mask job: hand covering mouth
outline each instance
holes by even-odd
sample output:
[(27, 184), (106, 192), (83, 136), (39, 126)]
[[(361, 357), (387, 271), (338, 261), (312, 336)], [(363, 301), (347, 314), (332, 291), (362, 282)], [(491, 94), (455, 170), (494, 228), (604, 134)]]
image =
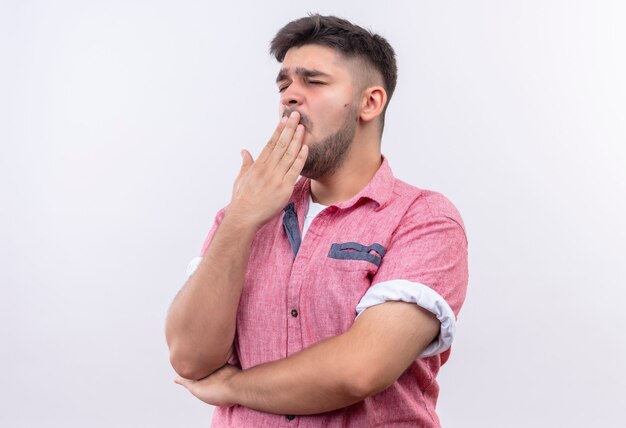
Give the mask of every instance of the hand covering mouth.
[(300, 115), (300, 119), (299, 123), (303, 125), (305, 129), (305, 130), (310, 132), (312, 125), (312, 124), (308, 116), (296, 109), (288, 108), (283, 111), (282, 117), (289, 117), (290, 115), (293, 111), (297, 111)]

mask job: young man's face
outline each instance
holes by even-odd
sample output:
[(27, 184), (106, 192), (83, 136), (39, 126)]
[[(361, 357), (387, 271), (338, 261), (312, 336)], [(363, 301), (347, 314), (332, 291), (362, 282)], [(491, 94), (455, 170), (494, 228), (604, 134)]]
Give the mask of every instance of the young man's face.
[(307, 45), (291, 49), (286, 54), (277, 78), (277, 84), (281, 94), (279, 112), (283, 116), (295, 110), (301, 114), (301, 122), (305, 128), (304, 144), (309, 145), (309, 154), (302, 175), (314, 179), (333, 172), (340, 166), (354, 137), (358, 120), (359, 99), (352, 76), (354, 65), (330, 48), (317, 45)]

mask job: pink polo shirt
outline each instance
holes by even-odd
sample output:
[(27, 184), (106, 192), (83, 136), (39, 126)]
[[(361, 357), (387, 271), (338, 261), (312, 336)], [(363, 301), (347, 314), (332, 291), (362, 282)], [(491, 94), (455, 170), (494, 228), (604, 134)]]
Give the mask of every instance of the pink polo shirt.
[[(254, 239), (237, 316), (234, 363), (245, 369), (267, 362), (285, 358), (321, 340), (344, 333), (353, 323), (357, 314), (371, 306), (390, 300), (402, 300), (415, 303), (434, 313), (442, 323), (439, 337), (388, 389), (346, 408), (318, 415), (298, 416), (270, 414), (239, 406), (215, 409), (212, 422), (215, 427), (339, 427), (405, 426), (436, 427), (440, 425), (435, 410), (439, 387), (435, 378), (440, 368), (448, 359), (457, 316), (464, 300), (467, 286), (467, 243), (462, 220), (453, 205), (439, 193), (418, 189), (395, 178), (384, 156), (381, 166), (368, 185), (352, 199), (325, 208), (314, 217), (302, 241), (301, 234), (310, 199), (310, 179), (300, 178), (285, 210), (263, 226)], [(202, 248), (201, 255), (205, 253), (224, 214), (224, 209), (219, 212)]]

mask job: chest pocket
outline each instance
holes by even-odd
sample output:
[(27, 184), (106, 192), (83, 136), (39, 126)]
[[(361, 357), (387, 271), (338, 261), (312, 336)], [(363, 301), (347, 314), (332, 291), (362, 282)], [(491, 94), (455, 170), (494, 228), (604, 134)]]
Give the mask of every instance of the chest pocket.
[(338, 263), (347, 270), (362, 269), (363, 267), (363, 261), (375, 265), (375, 270), (379, 267), (385, 254), (385, 249), (382, 245), (375, 243), (371, 245), (367, 246), (354, 242), (349, 242), (345, 243), (333, 243), (328, 254), (328, 257), (333, 259), (346, 261), (342, 263)]

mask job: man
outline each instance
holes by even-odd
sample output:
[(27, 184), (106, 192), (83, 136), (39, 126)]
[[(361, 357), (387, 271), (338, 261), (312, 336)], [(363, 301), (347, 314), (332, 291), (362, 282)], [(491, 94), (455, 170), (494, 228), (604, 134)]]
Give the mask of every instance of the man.
[(246, 150), (229, 206), (219, 212), (188, 280), (171, 305), (165, 330), (173, 367), (180, 376), (175, 380), (198, 398), (217, 407), (213, 417), (213, 426), (268, 427), (291, 426), (440, 426), (435, 410), (439, 387), (434, 377), (448, 358), (457, 315), (465, 296), (467, 281), (467, 243), (461, 218), (451, 203), (438, 193), (419, 189), (395, 179), (380, 149), (385, 111), (396, 84), (395, 54), (385, 39), (339, 18), (314, 15), (288, 23), (273, 39), (270, 52), (282, 63), (277, 79), (280, 96), (281, 122), (255, 162)]

